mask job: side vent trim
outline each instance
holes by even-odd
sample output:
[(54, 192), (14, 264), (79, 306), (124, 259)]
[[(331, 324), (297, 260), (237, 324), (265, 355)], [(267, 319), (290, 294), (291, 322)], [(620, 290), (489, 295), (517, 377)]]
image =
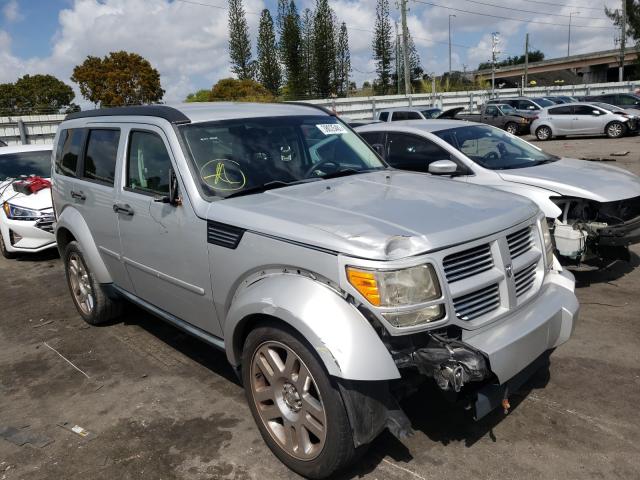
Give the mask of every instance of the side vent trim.
[(231, 249), (236, 249), (240, 242), (246, 230), (241, 228), (213, 221), (209, 220), (207, 222), (207, 239), (208, 243)]

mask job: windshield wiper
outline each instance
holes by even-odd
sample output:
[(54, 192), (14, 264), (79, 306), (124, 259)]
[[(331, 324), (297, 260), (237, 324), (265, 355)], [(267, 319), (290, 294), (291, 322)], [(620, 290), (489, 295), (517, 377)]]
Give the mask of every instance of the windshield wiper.
[(232, 193), (223, 198), (225, 199), (247, 195), (257, 193), (261, 193), (270, 190), (316, 181), (320, 180), (320, 178), (310, 178), (308, 179), (299, 180), (297, 181), (287, 182), (279, 180), (276, 180), (264, 183), (264, 184), (251, 187)]
[(365, 173), (373, 171), (378, 170), (377, 168), (363, 169), (348, 168), (344, 168), (317, 178), (325, 179), (329, 179)]

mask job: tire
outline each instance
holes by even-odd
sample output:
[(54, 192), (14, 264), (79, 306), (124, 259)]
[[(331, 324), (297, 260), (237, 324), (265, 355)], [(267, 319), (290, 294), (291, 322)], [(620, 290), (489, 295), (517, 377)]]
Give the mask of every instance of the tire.
[(63, 258), (67, 283), (74, 303), (79, 313), (86, 322), (92, 325), (100, 325), (108, 322), (118, 317), (122, 311), (122, 301), (109, 298), (105, 294), (95, 276), (89, 269), (77, 242), (72, 240), (65, 248)]
[(505, 131), (513, 135), (517, 135), (519, 131), (519, 129), (518, 125), (514, 122), (508, 122), (505, 126)]
[[(248, 403), (255, 421), (265, 442), (274, 454), (290, 469), (308, 478), (316, 479), (327, 478), (354, 460), (355, 450), (350, 426), (343, 401), (339, 391), (326, 372), (320, 361), (307, 345), (306, 341), (295, 332), (272, 324), (264, 324), (251, 331), (244, 343), (242, 377)], [(269, 365), (264, 364), (268, 355), (271, 360)]]
[(620, 138), (624, 136), (626, 132), (626, 126), (621, 123), (622, 122), (614, 121), (608, 124), (605, 129), (605, 132), (608, 138), (617, 139), (615, 138)]
[(4, 237), (0, 231), (0, 252), (4, 258), (8, 259), (12, 259), (16, 258), (16, 253), (7, 251)]
[(552, 136), (552, 132), (550, 128), (548, 126), (544, 125), (537, 128), (535, 134), (537, 139), (541, 141), (546, 141), (551, 140)]

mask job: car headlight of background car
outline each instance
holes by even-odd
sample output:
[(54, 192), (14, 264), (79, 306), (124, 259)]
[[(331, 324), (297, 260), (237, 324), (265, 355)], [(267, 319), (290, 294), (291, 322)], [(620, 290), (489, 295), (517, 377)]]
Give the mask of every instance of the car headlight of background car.
[(32, 221), (36, 220), (41, 217), (41, 213), (37, 210), (30, 209), (13, 205), (7, 202), (3, 202), (3, 209), (7, 218), (14, 220), (19, 220)]
[[(406, 307), (415, 306), (440, 299), (442, 294), (438, 278), (432, 265), (426, 264), (402, 269), (387, 270), (363, 269), (351, 266), (347, 266), (347, 277), (349, 282), (368, 302), (377, 307), (388, 308)], [(407, 327), (427, 323), (441, 319), (444, 315), (444, 307), (442, 303), (415, 309), (387, 312), (382, 313), (386, 320), (396, 327)]]

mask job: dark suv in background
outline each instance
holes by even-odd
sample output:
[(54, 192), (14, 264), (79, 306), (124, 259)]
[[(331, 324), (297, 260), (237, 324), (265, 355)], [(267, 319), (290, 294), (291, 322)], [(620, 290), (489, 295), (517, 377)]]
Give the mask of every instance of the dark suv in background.
[(592, 96), (587, 96), (582, 98), (582, 101), (589, 102), (601, 102), (617, 106), (626, 109), (635, 109), (640, 110), (640, 96), (632, 93), (616, 93), (612, 94), (607, 94)]

